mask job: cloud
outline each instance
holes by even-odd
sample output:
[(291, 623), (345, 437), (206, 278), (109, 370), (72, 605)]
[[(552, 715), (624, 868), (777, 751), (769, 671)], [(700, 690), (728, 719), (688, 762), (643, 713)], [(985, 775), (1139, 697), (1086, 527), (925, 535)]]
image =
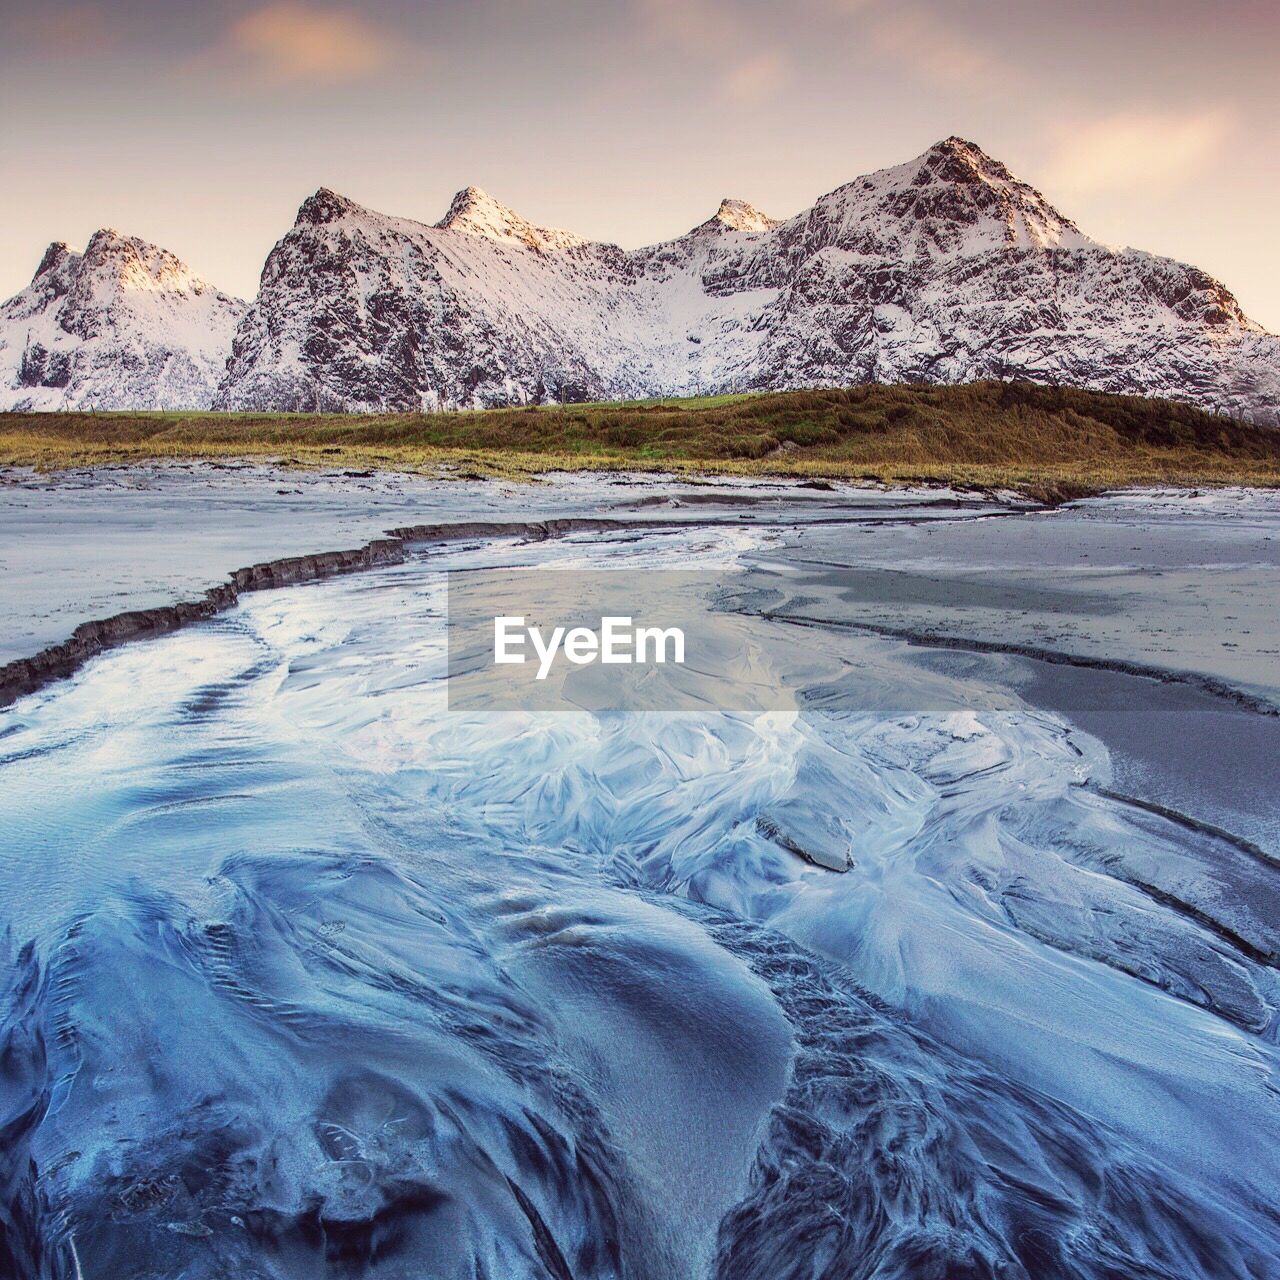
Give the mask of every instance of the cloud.
[(791, 77), (792, 63), (766, 31), (746, 12), (720, 0), (639, 0), (637, 7), (642, 38), (651, 46), (699, 64), (719, 97), (739, 105), (757, 102), (774, 95)]
[(258, 81), (273, 85), (330, 84), (364, 79), (394, 63), (400, 52), (395, 41), (357, 12), (315, 7), (295, 0), (279, 0), (244, 15), (230, 27), (218, 52), (219, 60), (238, 68)]
[(1076, 195), (1127, 189), (1169, 189), (1194, 176), (1231, 130), (1235, 114), (1228, 108), (1187, 112), (1144, 110), (1119, 112), (1088, 122), (1057, 126), (1045, 178), (1046, 186)]
[(846, 42), (850, 50), (879, 65), (889, 61), (899, 71), (931, 87), (944, 87), (985, 99), (998, 99), (1012, 90), (1025, 91), (1026, 73), (948, 18), (927, 0), (796, 0), (790, 14), (773, 6), (738, 4), (731, 0), (634, 0), (641, 38), (652, 47), (701, 64), (723, 98), (741, 103), (773, 96), (790, 82), (802, 57), (797, 43), (813, 37)]
[(934, 11), (900, 8), (874, 19), (869, 26), (870, 43), (878, 54), (892, 58), (918, 78), (933, 83), (990, 94), (1006, 91), (1019, 78), (1014, 69), (994, 55), (987, 46), (973, 40), (944, 21)]
[(729, 101), (743, 104), (762, 100), (771, 96), (790, 78), (790, 65), (782, 56), (774, 53), (763, 53), (748, 58), (724, 71), (720, 76), (719, 87), (721, 95)]

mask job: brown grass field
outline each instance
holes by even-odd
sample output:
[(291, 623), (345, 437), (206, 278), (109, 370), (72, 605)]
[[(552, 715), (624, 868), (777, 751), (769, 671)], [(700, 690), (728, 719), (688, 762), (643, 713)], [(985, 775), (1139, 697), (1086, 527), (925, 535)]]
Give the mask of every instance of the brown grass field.
[(526, 475), (565, 469), (653, 470), (878, 480), (886, 483), (929, 482), (1016, 490), (1052, 500), (1134, 485), (1280, 484), (1280, 432), (1165, 401), (1019, 383), (977, 383), (959, 386), (885, 385), (692, 399), (416, 414), (0, 413), (0, 463), (44, 469), (158, 459), (263, 458), (298, 466), (335, 466), (436, 471), (446, 464), (453, 474)]

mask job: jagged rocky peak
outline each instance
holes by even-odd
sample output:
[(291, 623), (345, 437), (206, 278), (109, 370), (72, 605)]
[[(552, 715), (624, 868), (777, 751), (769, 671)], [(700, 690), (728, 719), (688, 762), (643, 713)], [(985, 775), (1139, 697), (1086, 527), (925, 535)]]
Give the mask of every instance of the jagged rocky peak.
[(437, 229), (484, 237), (490, 240), (521, 245), (536, 252), (544, 252), (587, 244), (587, 239), (563, 230), (536, 226), (477, 186), (471, 185), (456, 194), (445, 217), (437, 225)]
[(1082, 233), (1076, 224), (1053, 206), (1037, 189), (1017, 178), (1004, 163), (992, 157), (976, 144), (954, 135), (933, 145), (917, 160), (913, 185), (919, 196), (916, 206), (919, 217), (936, 211), (948, 217), (973, 224), (986, 217), (995, 217), (1003, 226), (1008, 247), (1064, 248), (1093, 247), (1095, 243)]
[(94, 232), (85, 250), (78, 275), (79, 283), (128, 291), (172, 291), (200, 293), (213, 288), (173, 253), (139, 238), (125, 235), (111, 227)]
[(32, 285), (54, 286), (59, 294), (74, 286), (82, 290), (90, 286), (113, 291), (168, 291), (189, 292), (218, 291), (173, 253), (138, 237), (128, 236), (113, 228), (103, 228), (93, 234), (83, 252), (78, 252), (62, 241), (52, 242), (46, 250), (32, 279)]
[(958, 136), (954, 135), (934, 144), (920, 158), (917, 182), (921, 184), (937, 180), (964, 184), (985, 181), (1012, 183), (1018, 181), (1005, 165), (988, 154), (976, 144)]
[(660, 262), (687, 249), (691, 243), (711, 248), (728, 232), (755, 234), (769, 231), (781, 225), (780, 220), (771, 218), (745, 200), (724, 197), (714, 215), (675, 240), (651, 247), (643, 252), (655, 261)]
[(1187, 264), (1092, 242), (1033, 188), (972, 142), (950, 136), (905, 163), (858, 177), (780, 223), (741, 200), (725, 199), (711, 218), (672, 240), (631, 251), (536, 226), (477, 187), (464, 188), (435, 227), (370, 210), (325, 187), (314, 192), (267, 260), (257, 300), (231, 338), (241, 306), (202, 283), (169, 253), (113, 232), (100, 232), (82, 256), (61, 243), (50, 246), (33, 283), (0, 308), (0, 408), (167, 407), (388, 410), (579, 401), (891, 381), (944, 382), (1015, 378), (1165, 396), (1280, 424), (1280, 341), (1248, 322), (1226, 287)]
[(66, 294), (74, 284), (82, 255), (72, 249), (65, 242), (55, 241), (48, 246), (33, 277), (29, 290), (42, 297), (57, 298)]
[(57, 275), (79, 260), (80, 256), (65, 241), (55, 241), (48, 246), (40, 262), (32, 279), (33, 283), (44, 277)]
[(841, 187), (819, 200), (805, 220), (806, 236), (821, 243), (833, 243), (855, 251), (902, 256), (975, 255), (992, 251), (1094, 248), (1099, 247), (1033, 188), (1013, 175), (1006, 166), (963, 138), (951, 137), (937, 143), (912, 161), (865, 175)]
[(0, 410), (208, 408), (225, 364), (234, 330), (245, 309), (244, 304), (218, 291), (173, 254), (142, 239), (106, 228), (95, 233), (81, 254), (59, 241), (48, 246), (30, 286), (0, 306)]
[(307, 198), (300, 207), (294, 225), (321, 225), (337, 221), (351, 213), (361, 211), (362, 207), (348, 198), (322, 186), (312, 195)]
[(758, 232), (767, 230), (779, 224), (779, 220), (770, 217), (745, 200), (725, 197), (721, 202), (712, 222), (730, 230), (744, 232)]

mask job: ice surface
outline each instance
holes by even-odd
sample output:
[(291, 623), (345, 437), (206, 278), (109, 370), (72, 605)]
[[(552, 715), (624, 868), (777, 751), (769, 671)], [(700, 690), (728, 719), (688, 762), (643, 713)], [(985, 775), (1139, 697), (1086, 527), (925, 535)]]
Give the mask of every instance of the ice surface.
[(736, 522), (940, 519), (1006, 509), (1009, 504), (935, 489), (893, 490), (837, 484), (828, 491), (805, 491), (787, 483), (729, 478), (692, 483), (671, 478), (586, 473), (554, 475), (532, 484), (466, 480), (391, 472), (312, 471), (250, 462), (106, 466), (42, 476), (18, 468), (0, 472), (0, 664), (66, 639), (81, 622), (197, 597), (237, 568), (285, 556), (358, 546), (401, 526), (473, 520), (523, 521), (582, 515), (657, 521), (718, 518)]
[[(1022, 649), (1077, 657), (1108, 668), (1129, 664), (1164, 674), (1185, 674), (1236, 689), (1280, 706), (1280, 645), (1275, 624), (1280, 551), (1280, 493), (1228, 488), (1201, 493), (1119, 494), (1027, 516), (908, 526), (886, 539), (869, 530), (800, 529), (776, 561), (778, 599), (764, 605), (771, 614), (804, 613), (809, 601), (821, 598), (820, 615), (828, 622), (858, 624), (904, 635), (969, 640), (985, 647)], [(804, 597), (794, 609), (785, 598)]]
[[(862, 1276), (1264, 1277), (1280, 1268), (1280, 1113), (1276, 1081), (1280, 868), (1237, 834), (1227, 794), (1214, 833), (1176, 813), (1181, 786), (1158, 749), (1148, 753), (1166, 788), (1159, 810), (1121, 794), (1103, 723), (1084, 730), (1035, 681), (1035, 659), (920, 645), (846, 625), (865, 605), (849, 584), (820, 577), (840, 562), (914, 568), (931, 583), (985, 551), (983, 623), (924, 596), (927, 621), (961, 620), (959, 639), (993, 641), (1017, 620), (1034, 562), (1129, 545), (1152, 514), (1089, 506), (1057, 516), (770, 529), (764, 525), (426, 549), (400, 566), (255, 596), (208, 624), (101, 655), (74, 677), (0, 711), (0, 872), (11, 951), (3, 1013), (4, 1235), (16, 1274), (151, 1276), (716, 1277), (727, 1280)], [(489, 563), (537, 567), (722, 569), (729, 605), (720, 622), (777, 686), (772, 705), (717, 714), (448, 712), (442, 569)], [(1203, 562), (1202, 591), (1228, 591), (1247, 537), (1232, 516), (1165, 530), (1161, 583)], [(798, 855), (770, 829), (770, 814), (850, 833), (851, 863), (840, 873)], [(1115, 619), (1112, 577), (1074, 596), (1062, 634), (1084, 644)], [(801, 625), (757, 613), (768, 592), (826, 621)], [(819, 543), (826, 561), (787, 586), (778, 564)], [(1181, 665), (1225, 680), (1231, 671), (1201, 663), (1188, 629)], [(1144, 688), (1180, 688), (1129, 675), (1130, 714), (1142, 718)], [(1127, 627), (1123, 657), (1142, 658), (1141, 629)], [(1275, 599), (1268, 560), (1249, 564)], [(1249, 504), (1260, 539), (1275, 519)], [(1218, 697), (1239, 718), (1262, 713)]]

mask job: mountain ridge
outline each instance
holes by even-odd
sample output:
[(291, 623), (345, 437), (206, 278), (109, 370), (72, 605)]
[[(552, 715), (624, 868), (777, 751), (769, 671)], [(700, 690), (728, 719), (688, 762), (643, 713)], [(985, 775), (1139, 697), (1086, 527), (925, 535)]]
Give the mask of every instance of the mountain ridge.
[[(267, 256), (257, 297), (239, 316), (215, 386), (189, 384), (195, 407), (246, 410), (384, 411), (623, 399), (882, 382), (940, 383), (1016, 379), (1167, 397), (1266, 423), (1280, 423), (1280, 341), (1249, 319), (1227, 287), (1196, 267), (1140, 251), (1105, 247), (978, 145), (953, 135), (908, 162), (855, 178), (790, 218), (772, 219), (744, 200), (724, 199), (713, 216), (675, 239), (632, 250), (534, 224), (478, 187), (464, 187), (435, 225), (379, 213), (323, 186), (303, 201), (293, 225)], [(41, 300), (19, 296), (0, 309), (0, 407), (41, 407), (38, 395), (22, 404), (16, 383), (30, 388), (33, 366), (4, 365), (24, 306), (33, 315)], [(196, 277), (149, 245), (145, 269), (131, 290), (197, 296)], [(55, 245), (46, 253), (48, 294), (75, 252)]]
[(106, 227), (95, 232), (81, 253), (59, 240), (49, 245), (29, 285), (0, 307), (0, 408), (46, 410), (85, 408), (122, 410), (208, 407), (225, 370), (225, 352), (248, 305), (219, 291), (166, 250)]

